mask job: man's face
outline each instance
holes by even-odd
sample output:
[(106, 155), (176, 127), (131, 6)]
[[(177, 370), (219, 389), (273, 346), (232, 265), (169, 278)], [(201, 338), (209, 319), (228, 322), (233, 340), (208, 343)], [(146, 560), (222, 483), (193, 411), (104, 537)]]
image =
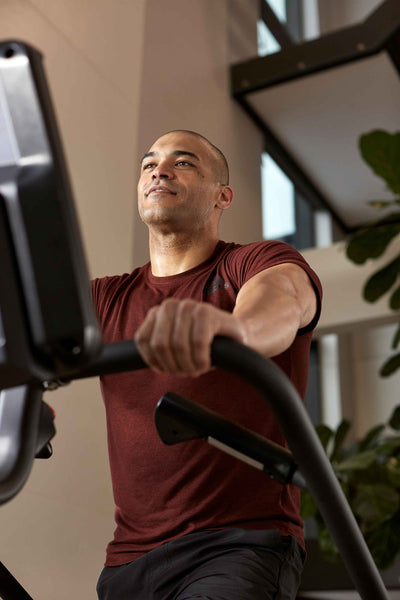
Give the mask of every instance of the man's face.
[(138, 184), (138, 201), (139, 213), (143, 221), (148, 225), (167, 225), (176, 228), (190, 229), (194, 226), (200, 227), (205, 225), (210, 220), (217, 218), (219, 213), (216, 204), (221, 188), (220, 182), (216, 181), (215, 166), (215, 157), (210, 147), (200, 138), (184, 132), (173, 132), (163, 136), (156, 141), (142, 160), (141, 173)]

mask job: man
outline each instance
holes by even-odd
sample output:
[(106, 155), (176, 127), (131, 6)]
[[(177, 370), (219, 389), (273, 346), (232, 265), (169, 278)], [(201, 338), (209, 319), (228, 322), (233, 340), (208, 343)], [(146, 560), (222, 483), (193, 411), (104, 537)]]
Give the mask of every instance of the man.
[(158, 139), (142, 159), (138, 191), (139, 214), (149, 229), (150, 263), (132, 273), (93, 281), (93, 294), (106, 342), (133, 338), (150, 369), (102, 377), (101, 385), (106, 408), (110, 462), (116, 508), (116, 529), (97, 588), (100, 599), (171, 600), (246, 600), (295, 598), (304, 555), (298, 489), (280, 485), (263, 474), (198, 440), (170, 447), (162, 445), (154, 429), (153, 416), (156, 403), (165, 391), (174, 391), (199, 402), (281, 444), (286, 443), (267, 405), (250, 386), (229, 374), (210, 369), (210, 345), (215, 335), (226, 335), (272, 358), (287, 374), (303, 396), (305, 391), (311, 333), (319, 317), (321, 289), (318, 279), (296, 250), (279, 242), (262, 242), (241, 246), (220, 241), (217, 229), (222, 212), (230, 207), (233, 194), (228, 182), (228, 167), (221, 151), (196, 132), (172, 131)]

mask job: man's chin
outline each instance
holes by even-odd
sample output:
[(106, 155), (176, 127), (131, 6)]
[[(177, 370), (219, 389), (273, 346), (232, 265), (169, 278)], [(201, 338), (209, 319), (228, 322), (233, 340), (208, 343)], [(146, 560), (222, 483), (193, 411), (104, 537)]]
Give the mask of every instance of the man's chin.
[(187, 230), (189, 224), (182, 212), (177, 210), (169, 211), (162, 210), (162, 211), (150, 211), (140, 215), (142, 220), (149, 228), (154, 229), (177, 231), (180, 230)]
[(158, 205), (154, 204), (144, 210), (140, 211), (140, 216), (143, 222), (148, 225), (163, 224), (171, 223), (172, 224), (177, 224), (181, 221), (187, 221), (189, 216), (184, 208), (179, 206), (166, 206), (163, 202), (163, 205), (159, 204)]

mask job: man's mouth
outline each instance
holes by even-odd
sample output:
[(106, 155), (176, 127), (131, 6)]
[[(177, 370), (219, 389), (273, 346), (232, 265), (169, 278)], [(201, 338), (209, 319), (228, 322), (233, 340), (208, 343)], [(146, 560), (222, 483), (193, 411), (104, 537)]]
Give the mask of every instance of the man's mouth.
[(150, 187), (148, 191), (146, 192), (146, 196), (147, 196), (153, 193), (157, 193), (159, 194), (166, 193), (174, 195), (176, 195), (176, 192), (172, 191), (171, 189), (164, 185), (155, 185), (151, 187)]

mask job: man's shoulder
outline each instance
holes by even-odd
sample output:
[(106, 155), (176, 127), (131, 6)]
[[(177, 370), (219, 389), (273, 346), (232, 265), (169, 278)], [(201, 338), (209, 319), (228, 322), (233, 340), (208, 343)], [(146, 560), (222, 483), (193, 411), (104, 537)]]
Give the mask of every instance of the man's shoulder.
[(279, 240), (260, 240), (249, 242), (242, 243), (238, 242), (228, 242), (220, 240), (219, 244), (225, 248), (229, 250), (238, 250), (242, 249), (249, 250), (253, 250), (258, 248), (262, 248), (266, 249), (271, 248), (292, 249), (294, 248), (287, 243)]
[(91, 286), (93, 295), (107, 295), (118, 292), (118, 291), (123, 289), (130, 285), (131, 283), (136, 282), (141, 278), (148, 268), (148, 264), (143, 266), (136, 268), (131, 272), (118, 275), (106, 276), (95, 278), (91, 280)]
[(289, 258), (300, 257), (300, 253), (287, 243), (276, 240), (263, 240), (259, 241), (241, 244), (232, 242), (230, 243), (222, 242), (221, 251), (221, 256), (225, 257), (229, 259), (244, 260), (251, 258), (255, 258), (274, 259), (278, 257)]
[(243, 244), (227, 244), (221, 256), (220, 266), (236, 284), (237, 290), (253, 276), (266, 269), (287, 263), (295, 264), (305, 270), (319, 290), (320, 286), (318, 278), (298, 250), (286, 243), (278, 240), (266, 240)]

